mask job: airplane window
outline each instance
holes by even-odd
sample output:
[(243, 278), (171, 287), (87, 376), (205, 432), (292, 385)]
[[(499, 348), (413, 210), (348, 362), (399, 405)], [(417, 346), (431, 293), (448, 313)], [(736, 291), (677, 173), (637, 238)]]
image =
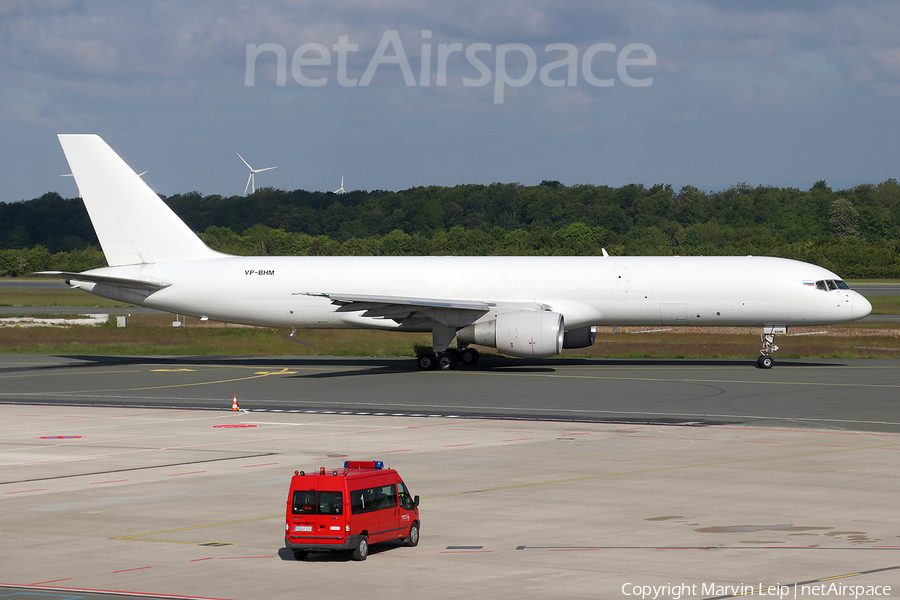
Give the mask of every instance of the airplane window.
[(816, 288), (820, 290), (827, 290), (827, 288), (825, 282), (820, 280), (816, 282)]
[(852, 289), (842, 280), (835, 280), (836, 285), (841, 289)]
[(826, 283), (828, 287), (828, 291), (836, 290), (837, 288), (836, 284), (831, 280), (826, 280)]

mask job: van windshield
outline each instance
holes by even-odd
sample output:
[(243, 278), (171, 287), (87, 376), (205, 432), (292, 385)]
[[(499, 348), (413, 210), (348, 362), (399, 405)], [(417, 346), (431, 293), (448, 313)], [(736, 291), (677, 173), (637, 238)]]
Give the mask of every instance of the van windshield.
[(295, 490), (293, 494), (292, 503), (292, 514), (309, 515), (338, 515), (342, 514), (342, 492), (335, 491)]
[(400, 506), (407, 510), (413, 510), (415, 507), (415, 502), (405, 486), (403, 482), (398, 482), (397, 487), (398, 493)]

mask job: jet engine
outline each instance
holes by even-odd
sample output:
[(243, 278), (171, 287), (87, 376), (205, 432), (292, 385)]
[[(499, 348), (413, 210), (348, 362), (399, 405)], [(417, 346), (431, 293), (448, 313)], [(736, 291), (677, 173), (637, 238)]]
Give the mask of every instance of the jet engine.
[(580, 328), (568, 330), (564, 333), (563, 348), (570, 349), (581, 348), (585, 348), (593, 345), (596, 338), (596, 326), (589, 326)]
[(548, 357), (558, 355), (562, 350), (565, 333), (562, 315), (556, 312), (532, 310), (534, 311), (517, 311), (498, 314), (496, 319), (473, 324), (461, 329), (457, 333), (457, 340), (461, 345), (474, 344), (496, 348), (502, 354), (520, 357)]

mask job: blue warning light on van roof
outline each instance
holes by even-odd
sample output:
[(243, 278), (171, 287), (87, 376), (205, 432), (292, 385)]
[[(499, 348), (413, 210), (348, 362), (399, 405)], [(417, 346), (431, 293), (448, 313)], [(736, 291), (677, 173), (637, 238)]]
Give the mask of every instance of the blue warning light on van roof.
[(383, 461), (344, 461), (344, 469), (356, 468), (363, 469), (373, 469), (380, 470), (384, 468)]

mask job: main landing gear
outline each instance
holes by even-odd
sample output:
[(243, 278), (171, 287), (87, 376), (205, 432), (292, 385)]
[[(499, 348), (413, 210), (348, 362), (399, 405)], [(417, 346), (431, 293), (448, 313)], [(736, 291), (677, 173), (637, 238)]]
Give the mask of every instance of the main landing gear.
[(448, 370), (456, 368), (460, 364), (464, 366), (474, 366), (478, 361), (480, 356), (477, 350), (468, 347), (459, 349), (448, 349), (442, 352), (423, 354), (417, 358), (418, 369), (424, 371), (437, 369), (444, 370)]
[(760, 351), (760, 355), (757, 359), (757, 368), (770, 369), (774, 364), (774, 360), (771, 355), (780, 348), (774, 344), (775, 333), (786, 333), (786, 327), (765, 326), (761, 338), (763, 343), (763, 347)]

